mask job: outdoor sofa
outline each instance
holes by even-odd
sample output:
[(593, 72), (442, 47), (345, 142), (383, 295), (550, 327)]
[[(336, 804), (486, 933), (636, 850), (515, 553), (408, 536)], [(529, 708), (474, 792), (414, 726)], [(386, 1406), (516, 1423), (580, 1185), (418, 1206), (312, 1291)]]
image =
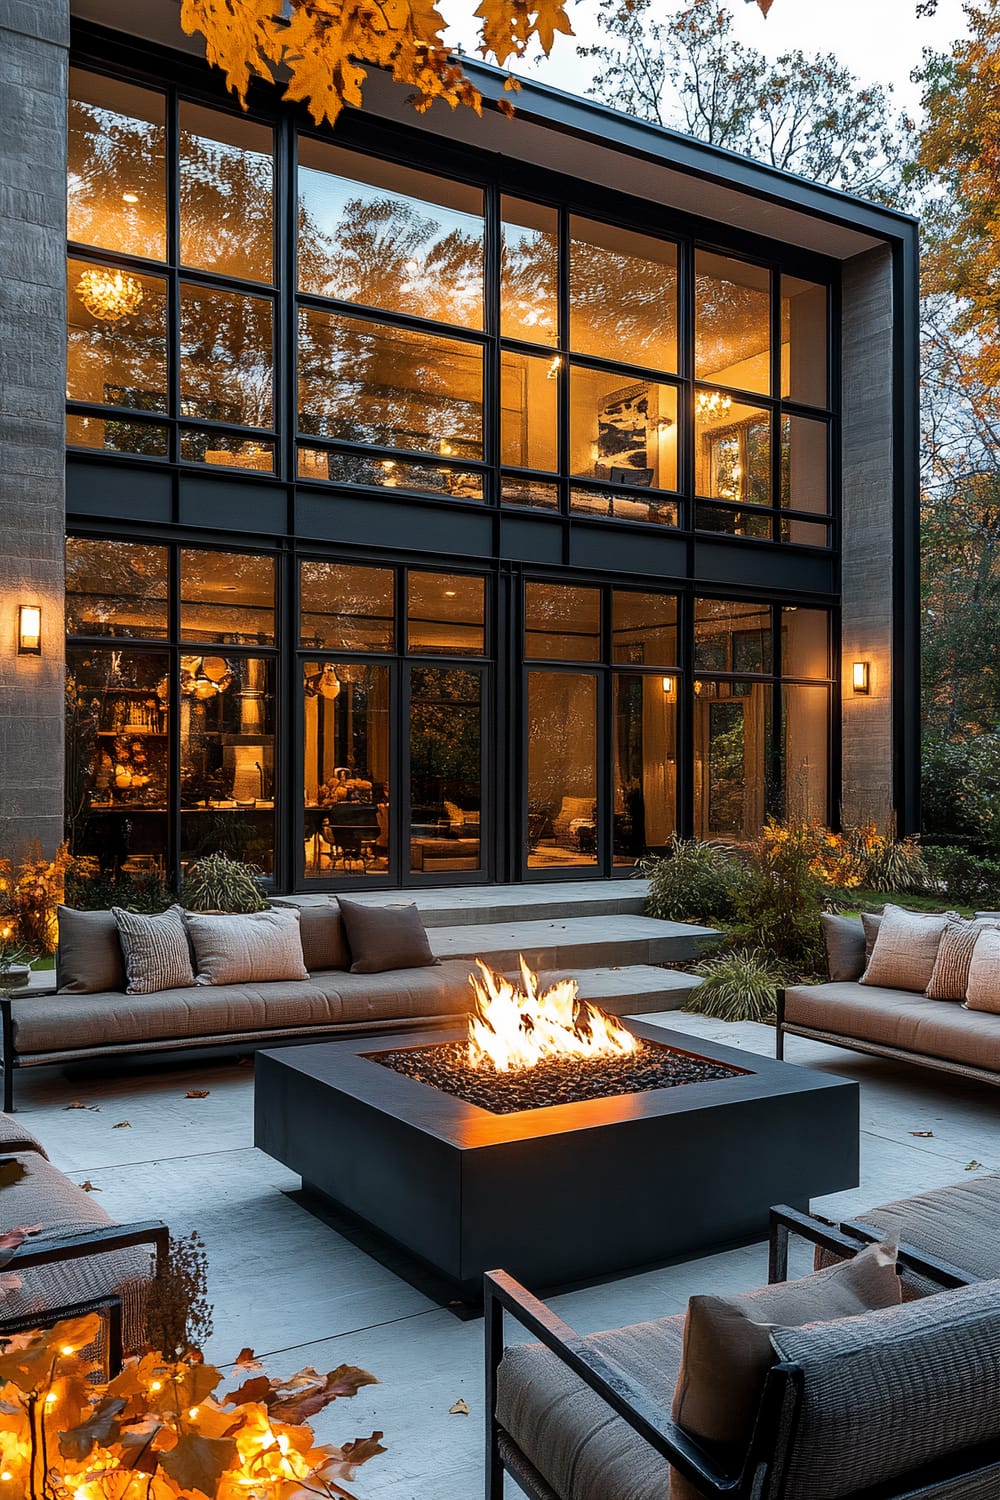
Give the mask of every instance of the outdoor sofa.
[[(827, 983), (792, 985), (779, 992), (776, 1025), (776, 1058), (783, 1059), (786, 1035), (799, 1036), (866, 1053), (913, 1063), (992, 1084), (1000, 1084), (1000, 985), (996, 990), (996, 1009), (975, 1008), (955, 989), (949, 998), (933, 998), (922, 990), (872, 983), (870, 963), (880, 929), (878, 916), (861, 919), (823, 915), (830, 979)], [(996, 933), (1000, 918), (994, 913), (977, 913), (973, 922), (934, 913), (913, 915), (916, 922), (937, 918), (969, 942), (972, 963), (979, 945), (974, 928)], [(979, 997), (976, 1006), (992, 1003)]]
[(0, 1112), (0, 1164), (12, 1180), (0, 1187), (0, 1229), (6, 1233), (16, 1226), (39, 1226), (5, 1260), (3, 1275), (14, 1275), (21, 1283), (0, 1293), (0, 1340), (10, 1334), (90, 1311), (100, 1311), (106, 1320), (106, 1358), (111, 1372), (120, 1367), (122, 1354), (139, 1348), (145, 1343), (145, 1292), (168, 1245), (170, 1231), (160, 1220), (119, 1226), (91, 1195), (54, 1166), (38, 1139), (10, 1116)]
[[(447, 1023), (470, 1010), (472, 965), (464, 960), (435, 961), (426, 944), (419, 962), (370, 972), (352, 972), (352, 954), (345, 941), (336, 900), (299, 908), (305, 972), (302, 978), (189, 984), (149, 993), (127, 994), (117, 927), (112, 912), (62, 912), (54, 991), (35, 990), (0, 998), (0, 1040), (3, 1074), (3, 1108), (10, 1113), (14, 1104), (14, 1076), (19, 1069), (99, 1058), (166, 1053), (196, 1048), (269, 1046), (321, 1037), (425, 1027)], [(373, 922), (384, 921), (387, 931), (395, 913), (416, 911), (411, 907), (370, 907)]]

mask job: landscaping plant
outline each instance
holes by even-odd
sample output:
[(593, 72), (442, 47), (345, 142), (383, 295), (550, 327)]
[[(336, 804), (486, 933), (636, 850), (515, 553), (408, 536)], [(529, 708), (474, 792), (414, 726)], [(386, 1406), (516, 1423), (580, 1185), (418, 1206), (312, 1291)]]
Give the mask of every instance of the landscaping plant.
[(265, 910), (268, 904), (263, 894), (258, 871), (254, 866), (233, 860), (220, 852), (201, 857), (189, 867), (181, 885), (179, 896), (180, 903), (189, 910), (202, 912), (251, 913)]
[(747, 945), (807, 972), (822, 973), (824, 959), (819, 914), (832, 885), (828, 863), (830, 835), (820, 825), (802, 822), (781, 823), (770, 817), (762, 831), (747, 847), (748, 875), (737, 895), (738, 937)]
[(744, 866), (735, 854), (717, 845), (679, 838), (673, 835), (667, 856), (648, 858), (639, 862), (636, 873), (651, 882), (645, 910), (649, 916), (663, 920), (708, 922), (730, 920), (736, 911), (737, 893), (745, 881)]
[(785, 982), (785, 973), (763, 950), (756, 948), (739, 948), (702, 962), (696, 966), (694, 972), (702, 977), (702, 982), (692, 993), (683, 1009), (730, 1022), (743, 1021), (768, 1022), (775, 1020), (778, 990)]
[(1000, 909), (1000, 863), (979, 857), (962, 847), (929, 845), (923, 852), (929, 883), (944, 894), (950, 902), (975, 908), (995, 910)]
[(54, 952), (57, 940), (57, 906), (63, 902), (66, 872), (72, 863), (67, 844), (63, 843), (50, 860), (44, 854), (36, 841), (18, 850), (12, 857), (0, 858), (0, 941), (17, 941), (33, 956)]
[(847, 831), (843, 841), (855, 868), (856, 878), (850, 883), (881, 892), (920, 891), (926, 887), (929, 874), (923, 851), (914, 836), (898, 840), (893, 833), (881, 834), (873, 821)]

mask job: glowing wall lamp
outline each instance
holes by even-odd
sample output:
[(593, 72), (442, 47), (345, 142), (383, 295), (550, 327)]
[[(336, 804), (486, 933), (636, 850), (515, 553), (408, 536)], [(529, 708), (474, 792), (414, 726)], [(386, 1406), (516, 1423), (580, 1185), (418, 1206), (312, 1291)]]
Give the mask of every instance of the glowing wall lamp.
[(852, 684), (854, 693), (868, 695), (870, 691), (870, 665), (868, 661), (854, 661), (852, 671)]
[(22, 655), (41, 655), (41, 607), (21, 604), (18, 608), (17, 654)]
[(663, 676), (662, 681), (662, 689), (665, 694), (673, 694), (675, 690), (675, 678), (671, 676)]

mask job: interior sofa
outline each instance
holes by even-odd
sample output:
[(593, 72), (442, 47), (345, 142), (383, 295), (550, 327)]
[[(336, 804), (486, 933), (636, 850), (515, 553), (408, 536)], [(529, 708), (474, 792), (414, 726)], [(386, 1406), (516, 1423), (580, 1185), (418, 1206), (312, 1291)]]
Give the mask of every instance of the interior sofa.
[(8, 1115), (0, 1113), (0, 1163), (16, 1163), (15, 1178), (0, 1189), (0, 1221), (6, 1230), (15, 1225), (40, 1226), (5, 1260), (4, 1275), (15, 1275), (21, 1283), (0, 1295), (0, 1340), (13, 1333), (93, 1310), (104, 1312), (107, 1325), (107, 1360), (112, 1373), (121, 1364), (122, 1353), (140, 1348), (145, 1341), (145, 1291), (156, 1270), (158, 1258), (167, 1252), (169, 1228), (159, 1220), (119, 1226), (95, 1199), (53, 1165), (38, 1138)]
[[(54, 988), (0, 997), (0, 1042), (3, 1076), (3, 1109), (9, 1113), (14, 1108), (14, 1077), (19, 1069), (97, 1058), (179, 1051), (193, 1048), (274, 1045), (320, 1037), (425, 1027), (450, 1022), (469, 1011), (471, 963), (459, 960), (427, 961), (421, 966), (392, 968), (377, 972), (351, 973), (351, 953), (316, 937), (318, 923), (338, 910), (336, 901), (300, 907), (306, 978), (238, 983), (202, 983), (141, 994), (127, 994), (119, 960), (117, 976), (94, 958), (92, 972), (117, 979), (118, 984), (67, 990), (67, 961), (60, 943)], [(94, 944), (115, 942), (112, 913), (87, 913), (88, 917), (108, 919), (95, 925)], [(343, 966), (329, 967), (331, 956)]]
[[(872, 983), (869, 965), (877, 935), (879, 918), (866, 918), (868, 934), (860, 919), (823, 916), (830, 979), (826, 983), (793, 985), (779, 992), (776, 1025), (776, 1058), (783, 1058), (786, 1035), (800, 1036), (871, 1054), (909, 1062), (996, 1085), (1000, 1083), (1000, 1013), (970, 1007), (957, 994), (950, 999), (932, 998), (923, 992)], [(994, 913), (977, 913), (975, 921), (983, 926), (1000, 921)]]

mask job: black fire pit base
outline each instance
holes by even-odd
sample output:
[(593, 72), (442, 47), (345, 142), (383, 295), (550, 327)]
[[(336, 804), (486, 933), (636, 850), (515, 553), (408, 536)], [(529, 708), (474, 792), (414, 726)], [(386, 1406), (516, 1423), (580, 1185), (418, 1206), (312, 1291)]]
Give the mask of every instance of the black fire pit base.
[(627, 1024), (636, 1035), (742, 1071), (730, 1077), (642, 1093), (495, 1116), (372, 1061), (366, 1054), (456, 1040), (459, 1033), (408, 1034), (290, 1047), (256, 1054), (255, 1145), (302, 1176), (304, 1191), (330, 1199), (437, 1270), (464, 1296), (478, 1297), (484, 1270), (501, 1267), (534, 1288), (557, 1286), (764, 1236), (769, 1205), (782, 1201), (805, 1208), (810, 1198), (858, 1185), (859, 1084), (632, 1021)]

